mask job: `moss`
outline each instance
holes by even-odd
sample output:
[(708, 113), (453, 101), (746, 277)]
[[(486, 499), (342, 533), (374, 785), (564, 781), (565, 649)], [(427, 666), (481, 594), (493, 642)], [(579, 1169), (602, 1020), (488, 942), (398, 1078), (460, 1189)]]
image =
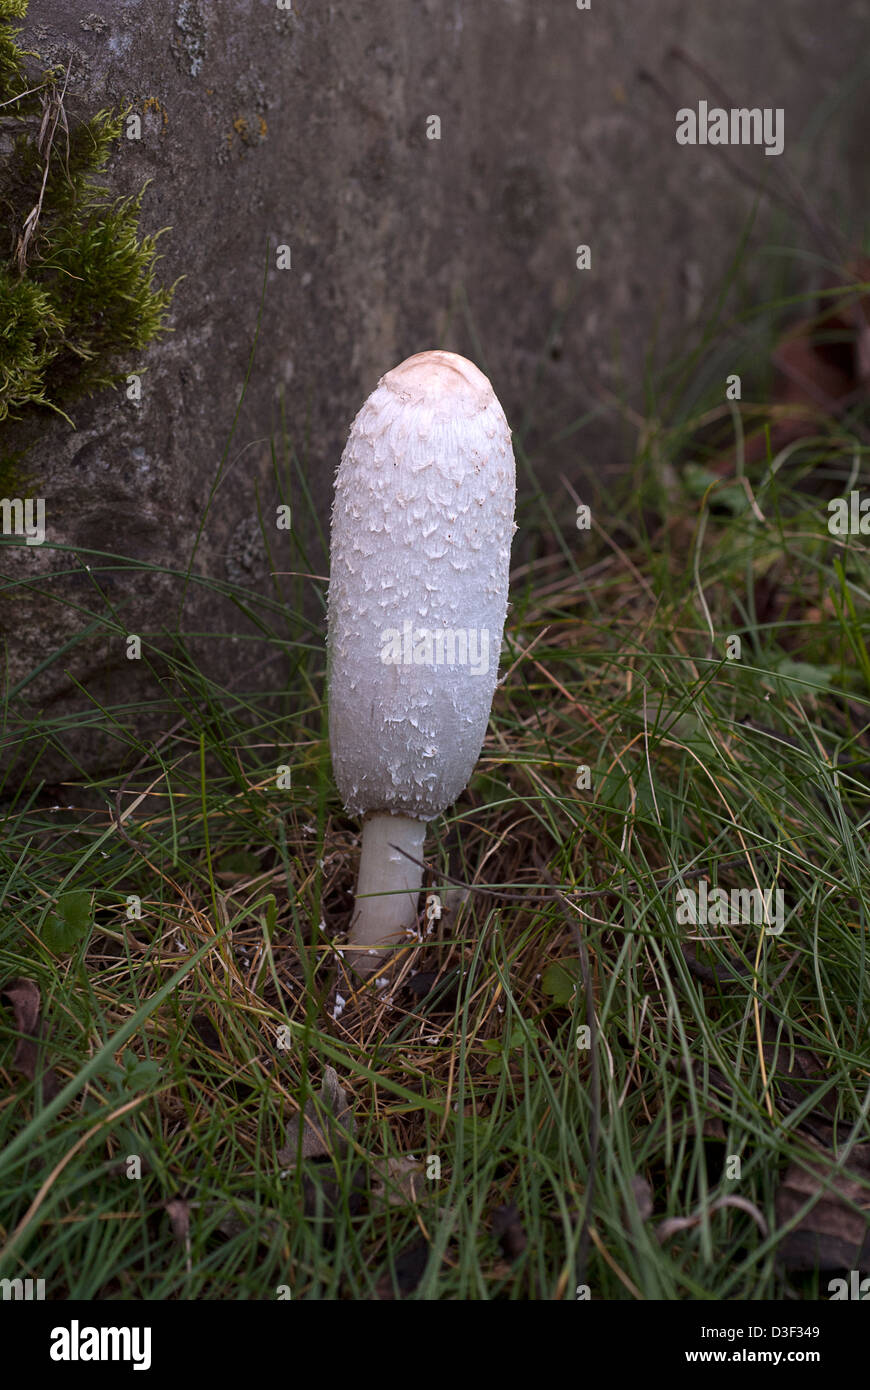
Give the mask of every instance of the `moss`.
[(0, 0), (0, 100), (15, 96), (25, 88), (26, 84), (23, 63), (24, 54), (16, 42), (17, 31), (11, 27), (10, 21), (16, 18), (23, 18), (26, 12), (27, 0)]
[(28, 0), (0, 0), (0, 147), (5, 151), (0, 176), (0, 224), (12, 229), (7, 247), (0, 247), (0, 421), (19, 418), (28, 406), (63, 412), (72, 401), (125, 379), (119, 359), (141, 351), (161, 333), (173, 291), (155, 284), (157, 236), (139, 236), (141, 197), (116, 198), (97, 178), (122, 132), (126, 112), (99, 111), (88, 119), (73, 123), (65, 109), (64, 74), (55, 68), (33, 73), (35, 55), (23, 52), (11, 21), (25, 16)]

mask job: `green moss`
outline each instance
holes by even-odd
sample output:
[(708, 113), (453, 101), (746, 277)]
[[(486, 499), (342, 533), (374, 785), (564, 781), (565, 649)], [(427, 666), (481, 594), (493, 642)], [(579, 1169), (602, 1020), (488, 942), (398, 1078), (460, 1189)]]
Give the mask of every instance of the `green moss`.
[(141, 197), (115, 198), (97, 178), (122, 132), (126, 112), (99, 111), (87, 120), (73, 123), (64, 106), (64, 74), (54, 68), (35, 73), (11, 23), (26, 14), (27, 0), (0, 0), (0, 142), (5, 153), (0, 171), (0, 222), (12, 231), (0, 265), (0, 421), (19, 418), (27, 407), (44, 407), (63, 413), (70, 402), (125, 379), (120, 359), (140, 352), (161, 333), (173, 290), (155, 284), (157, 236), (139, 236)]

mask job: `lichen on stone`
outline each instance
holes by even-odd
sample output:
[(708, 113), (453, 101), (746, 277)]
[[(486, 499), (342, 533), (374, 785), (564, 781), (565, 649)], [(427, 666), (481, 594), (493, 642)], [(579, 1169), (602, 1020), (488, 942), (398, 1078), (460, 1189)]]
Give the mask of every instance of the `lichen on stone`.
[(81, 29), (88, 32), (92, 32), (102, 35), (108, 31), (109, 27), (108, 21), (101, 15), (95, 12), (91, 12), (79, 21)]
[(186, 56), (190, 76), (197, 77), (201, 71), (205, 57), (207, 37), (207, 14), (200, 0), (179, 0), (175, 21), (176, 27), (180, 32), (179, 46)]
[(230, 582), (241, 587), (249, 586), (252, 580), (263, 574), (266, 562), (266, 553), (261, 520), (256, 514), (245, 519), (236, 527), (228, 545), (225, 557), (225, 573)]

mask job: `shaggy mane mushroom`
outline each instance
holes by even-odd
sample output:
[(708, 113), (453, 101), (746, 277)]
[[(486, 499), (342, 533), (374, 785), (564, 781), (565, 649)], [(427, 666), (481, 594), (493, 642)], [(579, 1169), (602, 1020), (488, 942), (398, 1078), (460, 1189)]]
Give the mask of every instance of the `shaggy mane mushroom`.
[(354, 420), (335, 480), (328, 608), (329, 735), (335, 779), (348, 814), (363, 816), (362, 852), (349, 940), (356, 968), (365, 975), (382, 963), (386, 950), (414, 931), (420, 887), (426, 823), (441, 814), (465, 788), (483, 744), (496, 682), (507, 603), (511, 537), (514, 531), (515, 469), (509, 426), (488, 380), (473, 363), (453, 353), (435, 349), (412, 356), (382, 377)]

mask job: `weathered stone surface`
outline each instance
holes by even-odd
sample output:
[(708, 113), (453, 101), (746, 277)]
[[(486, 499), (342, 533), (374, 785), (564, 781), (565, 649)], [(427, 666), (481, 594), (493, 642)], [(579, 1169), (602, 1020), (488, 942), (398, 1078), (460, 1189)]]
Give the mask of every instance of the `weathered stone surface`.
[[(538, 483), (564, 501), (559, 472), (596, 483), (630, 458), (629, 437), (608, 391), (640, 401), (643, 362), (654, 336), (665, 354), (678, 344), (726, 265), (754, 197), (711, 149), (676, 145), (674, 111), (716, 95), (667, 53), (677, 41), (706, 65), (741, 104), (785, 108), (785, 161), (820, 205), (857, 227), (867, 207), (866, 100), (845, 82), (865, 44), (870, 4), (853, 0), (830, 13), (814, 0), (698, 4), (696, 0), (594, 0), (588, 12), (565, 0), (388, 0), (374, 6), (295, 0), (288, 12), (271, 0), (32, 0), (25, 36), (45, 56), (70, 64), (70, 109), (129, 103), (144, 117), (143, 139), (124, 143), (108, 172), (119, 193), (152, 180), (142, 208), (145, 230), (172, 225), (161, 245), (165, 279), (180, 277), (169, 335), (148, 352), (140, 407), (111, 392), (75, 409), (76, 430), (49, 416), (38, 421), (31, 491), (46, 498), (49, 544), (2, 555), (4, 573), (40, 584), (8, 594), (0, 605), (13, 686), (105, 607), (92, 576), (60, 545), (113, 551), (183, 573), (226, 450), (193, 568), (220, 580), (267, 586), (269, 568), (256, 523), (258, 506), (275, 515), (269, 439), (279, 425), (282, 392), (289, 429), (325, 520), (333, 476), (351, 419), (382, 373), (410, 354), (437, 344), (470, 355), (487, 371), (515, 429), (525, 425)], [(98, 587), (122, 614), (118, 628), (76, 645), (25, 687), (29, 709), (84, 707), (71, 675), (101, 699), (130, 699), (147, 686), (145, 663), (127, 663), (121, 630), (151, 634), (173, 625), (181, 591), (177, 575), (101, 573)], [(188, 630), (239, 630), (239, 614), (194, 584), (182, 620)], [(202, 648), (203, 659), (220, 680), (259, 654), (228, 639)], [(265, 296), (254, 365), (232, 441), (227, 445), (254, 341), (265, 268)], [(118, 755), (103, 735), (77, 744), (87, 765)], [(778, 162), (757, 149), (738, 153), (741, 164), (763, 179)], [(547, 443), (596, 404), (604, 413), (591, 429)], [(649, 69), (674, 93), (671, 107), (638, 74)], [(578, 243), (592, 247), (592, 270), (574, 268)], [(292, 269), (275, 268), (278, 244), (291, 247)], [(441, 140), (426, 138), (431, 115), (441, 118)], [(801, 225), (794, 236), (818, 251)]]

